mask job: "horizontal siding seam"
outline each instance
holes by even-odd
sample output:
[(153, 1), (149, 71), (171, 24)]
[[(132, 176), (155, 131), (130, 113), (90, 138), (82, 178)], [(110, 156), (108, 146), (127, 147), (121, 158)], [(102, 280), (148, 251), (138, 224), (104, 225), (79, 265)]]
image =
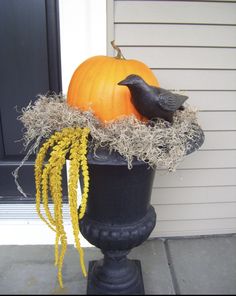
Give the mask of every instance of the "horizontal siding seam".
[(152, 233), (150, 238), (154, 237), (167, 238), (165, 239), (172, 238), (170, 239), (181, 237), (193, 237), (207, 235), (223, 235), (221, 234), (230, 235), (234, 235), (236, 231), (236, 227), (223, 227), (211, 228), (205, 227), (207, 228), (191, 229), (182, 229), (182, 228), (178, 230), (164, 230), (155, 229)]
[[(217, 91), (221, 92), (219, 91), (223, 92), (230, 91), (235, 92), (236, 90), (236, 89), (196, 89), (184, 88), (180, 88), (182, 89), (178, 89), (178, 91), (187, 91), (196, 92), (194, 91), (199, 92), (197, 91), (201, 92), (199, 91), (205, 92), (209, 91), (210, 92)], [(176, 89), (170, 89), (168, 90), (173, 90), (173, 91)]]
[[(178, 168), (175, 171), (171, 172), (170, 172), (165, 169), (156, 169), (156, 172), (161, 173), (159, 174), (164, 173), (160, 176), (166, 176), (170, 174), (172, 174), (172, 175), (178, 172), (178, 171), (182, 172), (180, 171), (191, 171), (208, 170), (233, 170), (234, 173), (236, 171), (236, 167), (219, 167), (215, 168), (217, 167), (207, 168), (180, 168), (176, 167)], [(191, 157), (191, 156), (192, 155), (188, 156)]]
[[(205, 218), (195, 218), (187, 219), (189, 218), (183, 219), (184, 218), (180, 219), (169, 219), (167, 220), (163, 219), (163, 220), (158, 218), (158, 211), (157, 214), (157, 224), (158, 226), (158, 222), (166, 222), (173, 223), (178, 222), (182, 221), (180, 222), (194, 221), (192, 222), (197, 221), (202, 221), (219, 220), (225, 220), (236, 219), (236, 216), (219, 217)], [(235, 227), (236, 229), (236, 225), (235, 223)]]
[(218, 133), (219, 132), (236, 132), (236, 130), (234, 129), (227, 129), (217, 130), (207, 129), (203, 129), (204, 132), (212, 132), (210, 133), (214, 132)]
[(226, 0), (112, 0), (115, 2), (127, 2), (127, 1), (131, 2), (148, 1), (152, 2), (153, 1), (170, 2), (187, 2), (187, 3), (191, 2), (196, 3), (196, 2), (203, 3), (236, 3), (236, 1)]
[[(217, 185), (213, 186), (204, 186), (202, 187), (211, 188), (218, 188), (231, 187), (236, 189), (236, 185)], [(166, 187), (169, 189), (174, 190), (176, 188), (186, 188), (184, 187), (170, 187), (172, 188)], [(157, 189), (159, 191), (167, 189), (165, 188), (155, 188), (155, 190)], [(190, 188), (199, 188), (199, 186), (190, 186), (192, 187), (187, 187)]]
[(134, 44), (136, 45), (124, 44), (117, 44), (120, 48), (124, 47), (137, 48), (135, 47), (139, 48), (144, 47), (144, 48), (149, 47), (147, 48), (151, 47), (160, 48), (158, 47), (165, 48), (199, 48), (204, 48), (215, 49), (213, 48), (220, 49), (236, 49), (236, 46), (215, 46), (205, 45), (207, 46), (201, 45), (157, 45), (159, 44), (153, 45), (154, 44), (148, 45), (142, 45)]
[(184, 188), (182, 189), (186, 188), (190, 189), (191, 188), (213, 188), (218, 187), (216, 188), (221, 187), (235, 187), (236, 185), (236, 184), (231, 184), (233, 185), (207, 185), (199, 186), (201, 185), (196, 186), (190, 185), (192, 186), (172, 186), (174, 187), (166, 186), (158, 187), (160, 186), (153, 186), (152, 190), (153, 189), (155, 190), (174, 189), (179, 189)]
[[(209, 202), (211, 201), (205, 202), (198, 202), (192, 201), (188, 203), (186, 202), (180, 203), (182, 202), (176, 203), (152, 203), (153, 206), (173, 206), (171, 205), (175, 206), (190, 205), (206, 205), (210, 204), (208, 205), (221, 204), (236, 204), (236, 201), (215, 201)], [(236, 212), (235, 214), (235, 219), (236, 217)]]
[(210, 148), (212, 149), (199, 149), (199, 151), (235, 151), (236, 149), (236, 148), (231, 148), (217, 149), (219, 148), (214, 149)]
[(114, 25), (150, 25), (184, 25), (189, 26), (187, 25), (196, 26), (232, 26), (236, 26), (236, 23), (204, 23), (196, 22), (194, 23), (188, 22), (189, 23), (185, 22), (150, 22), (146, 21), (146, 22), (141, 21), (139, 22), (133, 21), (127, 22), (129, 21), (122, 22), (116, 21), (115, 20)]
[[(179, 188), (177, 189), (182, 188), (194, 188), (192, 187), (196, 188), (195, 187), (201, 188), (210, 187), (214, 187), (214, 185), (208, 185), (210, 186), (204, 185), (195, 186), (189, 185), (190, 186), (186, 185), (184, 186), (157, 186), (159, 187), (155, 186), (154, 185), (153, 189), (162, 189), (167, 188), (165, 189), (170, 188), (168, 189)], [(236, 184), (231, 184), (227, 185), (220, 185), (220, 187), (228, 186), (232, 187), (230, 186), (235, 186)], [(216, 187), (218, 187), (217, 185)]]
[(208, 67), (202, 68), (190, 67), (184, 68), (174, 67), (176, 68), (164, 67), (148, 67), (152, 70), (186, 70), (184, 71), (189, 70), (196, 71), (200, 70), (204, 71), (208, 70), (206, 71), (236, 71), (236, 68), (206, 68)]
[(210, 113), (215, 112), (219, 113), (230, 112), (235, 112), (235, 110), (234, 109), (226, 110), (216, 110), (213, 109), (209, 110), (199, 110), (200, 113)]

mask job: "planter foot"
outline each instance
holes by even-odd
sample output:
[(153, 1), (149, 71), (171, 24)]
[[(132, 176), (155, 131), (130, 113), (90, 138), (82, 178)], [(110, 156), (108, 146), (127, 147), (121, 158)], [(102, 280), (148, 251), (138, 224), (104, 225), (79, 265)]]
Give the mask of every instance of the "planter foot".
[(103, 270), (103, 260), (95, 261), (90, 261), (89, 264), (88, 278), (87, 287), (87, 295), (145, 295), (143, 280), (140, 260), (131, 260), (127, 259), (127, 263), (132, 271), (133, 277), (124, 282), (123, 281), (124, 279), (122, 274), (120, 279), (118, 275), (111, 275), (107, 277)]

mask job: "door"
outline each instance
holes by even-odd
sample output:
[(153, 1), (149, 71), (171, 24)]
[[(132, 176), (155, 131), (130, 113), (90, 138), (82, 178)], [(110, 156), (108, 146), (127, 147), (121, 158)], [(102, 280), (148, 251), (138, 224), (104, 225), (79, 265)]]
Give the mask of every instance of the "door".
[(59, 38), (59, 25), (58, 0), (1, 0), (0, 19), (0, 38), (1, 42), (0, 51), (0, 83), (1, 87), (0, 96), (0, 203), (33, 202), (35, 190), (34, 187), (34, 173), (33, 169), (34, 161), (34, 156), (19, 170), (19, 182), (27, 195), (27, 199), (17, 190), (12, 172), (20, 163), (26, 153), (21, 139), (23, 134), (23, 126), (17, 118), (19, 115), (18, 111), (27, 106), (30, 101), (34, 102), (38, 94), (44, 94), (52, 92), (60, 93), (61, 89), (60, 53)]

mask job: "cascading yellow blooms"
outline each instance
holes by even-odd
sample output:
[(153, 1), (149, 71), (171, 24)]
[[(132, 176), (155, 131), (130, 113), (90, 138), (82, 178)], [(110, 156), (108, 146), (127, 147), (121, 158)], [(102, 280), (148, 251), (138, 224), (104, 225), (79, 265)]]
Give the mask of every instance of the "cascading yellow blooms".
[[(67, 247), (67, 236), (63, 225), (62, 196), (62, 169), (66, 161), (66, 157), (69, 153), (70, 165), (68, 187), (68, 194), (71, 219), (76, 249), (79, 251), (81, 268), (85, 277), (87, 275), (84, 260), (84, 256), (79, 239), (79, 219), (82, 219), (85, 213), (89, 188), (89, 179), (87, 159), (87, 148), (89, 128), (65, 128), (61, 131), (55, 132), (42, 146), (39, 151), (35, 163), (35, 174), (36, 196), (36, 209), (39, 216), (56, 234), (55, 241), (55, 264), (58, 268), (58, 280), (61, 288), (63, 288), (62, 271), (63, 262)], [(78, 215), (77, 194), (77, 187), (80, 176), (83, 177), (83, 189), (80, 209)], [(48, 204), (49, 194), (54, 204), (54, 213), (51, 212)], [(45, 216), (41, 213), (41, 204), (43, 205)], [(49, 157), (47, 163), (45, 163), (45, 158), (49, 153)], [(59, 243), (61, 243), (61, 247), (59, 251)], [(82, 173), (80, 175), (80, 167)]]

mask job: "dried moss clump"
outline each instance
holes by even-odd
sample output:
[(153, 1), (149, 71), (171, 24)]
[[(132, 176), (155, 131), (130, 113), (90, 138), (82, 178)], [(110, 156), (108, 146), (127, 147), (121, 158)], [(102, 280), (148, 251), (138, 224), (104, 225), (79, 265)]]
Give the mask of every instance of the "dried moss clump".
[(146, 124), (139, 121), (134, 116), (122, 117), (118, 120), (106, 123), (102, 123), (97, 120), (92, 111), (85, 112), (69, 107), (66, 102), (65, 98), (61, 95), (56, 95), (48, 97), (40, 95), (34, 103), (30, 103), (27, 107), (22, 110), (22, 114), (18, 118), (23, 124), (25, 128), (23, 140), (26, 148), (30, 145), (31, 152), (39, 146), (42, 140), (49, 137), (53, 132), (61, 130), (66, 127), (89, 127), (91, 139), (90, 144), (93, 148), (95, 152), (98, 147), (106, 147), (111, 151), (117, 151), (127, 160), (129, 169), (132, 167), (132, 160), (135, 158), (145, 161), (152, 167), (165, 168), (171, 171), (173, 171), (186, 154), (187, 145), (193, 141), (199, 131), (199, 127), (197, 123), (196, 111), (187, 106), (184, 111), (177, 111), (174, 117), (174, 122), (172, 125), (161, 119), (157, 119), (157, 121)]

